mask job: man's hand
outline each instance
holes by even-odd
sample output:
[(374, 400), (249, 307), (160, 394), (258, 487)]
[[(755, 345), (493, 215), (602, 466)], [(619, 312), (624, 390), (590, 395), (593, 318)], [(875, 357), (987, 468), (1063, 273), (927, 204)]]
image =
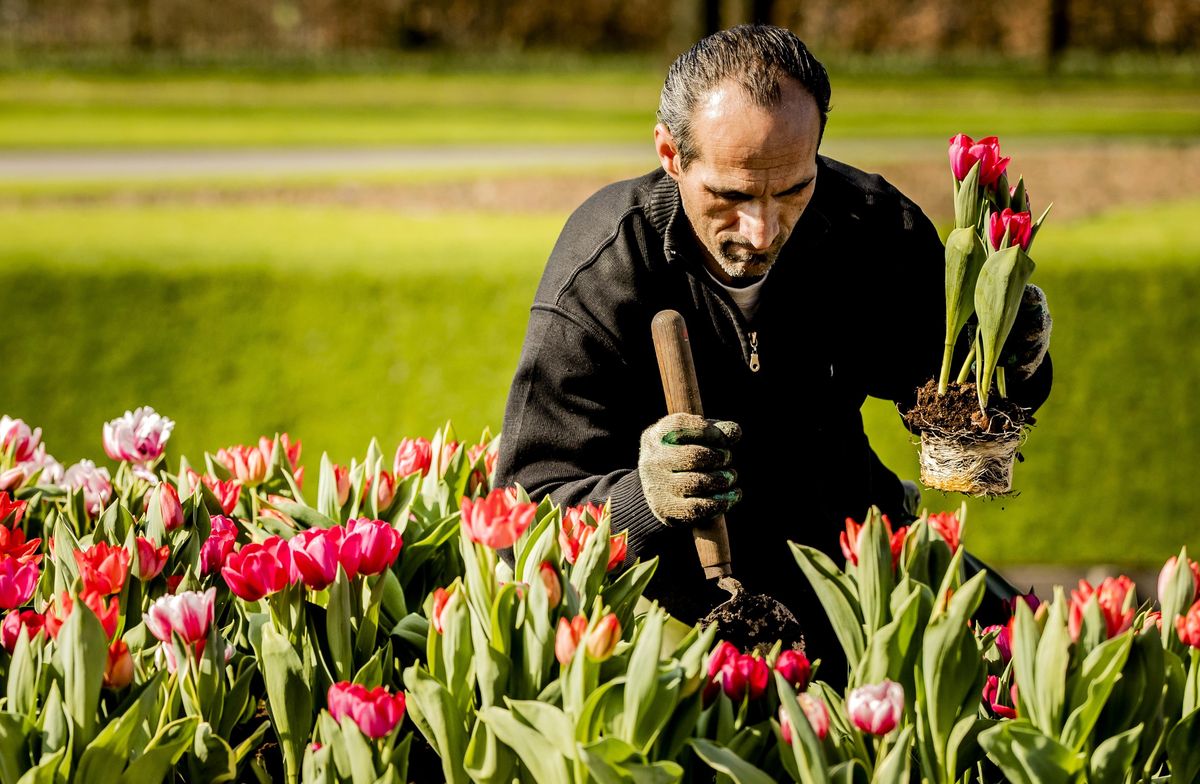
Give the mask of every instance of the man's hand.
[(666, 525), (695, 525), (725, 512), (741, 498), (741, 490), (734, 487), (737, 476), (730, 466), (730, 447), (741, 438), (741, 428), (734, 422), (708, 419), (692, 414), (668, 414), (643, 432), (641, 437), (638, 470), (649, 507), (656, 517)]
[(1024, 290), (1017, 316), (1002, 353), (1003, 365), (1010, 367), (1019, 379), (1029, 378), (1040, 366), (1047, 352), (1052, 326), (1052, 321), (1044, 292), (1037, 285), (1027, 284)]

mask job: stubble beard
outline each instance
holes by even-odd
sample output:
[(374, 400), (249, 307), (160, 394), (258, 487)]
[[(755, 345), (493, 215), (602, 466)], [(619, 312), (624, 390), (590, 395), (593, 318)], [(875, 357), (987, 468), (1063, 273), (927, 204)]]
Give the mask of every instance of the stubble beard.
[(777, 240), (766, 252), (755, 252), (748, 249), (746, 245), (732, 240), (726, 240), (721, 242), (715, 259), (727, 276), (736, 281), (748, 281), (761, 277), (766, 274), (777, 258), (783, 243)]

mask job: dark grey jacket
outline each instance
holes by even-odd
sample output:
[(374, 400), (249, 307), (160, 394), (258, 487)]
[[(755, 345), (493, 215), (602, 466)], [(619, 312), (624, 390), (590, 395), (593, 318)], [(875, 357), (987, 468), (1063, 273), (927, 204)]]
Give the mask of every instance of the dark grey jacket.
[[(900, 518), (902, 493), (897, 477), (878, 462), (864, 434), (860, 408), (868, 394), (905, 404), (919, 386), (938, 372), (944, 335), (944, 250), (933, 226), (920, 210), (882, 178), (821, 157), (814, 196), (765, 281), (754, 323), (747, 323), (726, 292), (704, 272), (675, 183), (661, 171), (601, 189), (571, 216), (554, 248), (536, 294), (503, 425), (497, 482), (522, 484), (535, 499), (548, 494), (563, 505), (612, 499), (614, 529), (629, 531), (629, 558), (659, 556), (661, 563), (649, 593), (683, 620), (694, 621), (722, 598), (703, 582), (689, 531), (663, 527), (648, 509), (636, 468), (640, 433), (667, 412), (649, 330), (652, 317), (665, 307), (680, 311), (687, 321), (706, 416), (737, 421), (745, 433), (733, 456), (744, 498), (728, 515), (734, 572), (751, 591), (770, 593), (791, 606), (801, 620), (819, 614), (785, 542), (797, 540), (836, 556), (845, 517), (861, 520), (870, 503)], [(1029, 382), (1009, 385), (1010, 396), (1036, 408), (1049, 393), (1051, 369), (1048, 360)], [(750, 371), (751, 334), (756, 334), (760, 371)]]

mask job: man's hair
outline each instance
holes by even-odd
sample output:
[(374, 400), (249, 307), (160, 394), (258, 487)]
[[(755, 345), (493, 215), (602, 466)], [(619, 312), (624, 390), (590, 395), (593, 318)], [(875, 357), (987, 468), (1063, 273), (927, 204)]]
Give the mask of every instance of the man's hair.
[(696, 106), (700, 99), (725, 80), (734, 80), (757, 105), (768, 108), (778, 106), (782, 100), (781, 77), (789, 77), (797, 81), (816, 100), (822, 135), (830, 107), (830, 86), (826, 69), (791, 30), (768, 25), (755, 24), (739, 26), (713, 34), (701, 40), (674, 61), (669, 70), (662, 90), (657, 119), (669, 129), (676, 142), (682, 170), (699, 154), (690, 129)]

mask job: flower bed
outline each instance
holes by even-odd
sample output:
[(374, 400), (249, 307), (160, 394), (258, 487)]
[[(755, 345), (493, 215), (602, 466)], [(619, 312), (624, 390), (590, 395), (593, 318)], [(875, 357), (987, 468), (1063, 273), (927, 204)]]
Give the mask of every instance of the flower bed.
[[(672, 640), (664, 611), (639, 603), (655, 562), (624, 568), (625, 538), (610, 535), (607, 509), (534, 503), (518, 488), (490, 487), (497, 439), (459, 445), (449, 427), (432, 438), (403, 441), (390, 463), (374, 442), (362, 461), (339, 467), (323, 456), (315, 482), (300, 467), (301, 444), (284, 435), (168, 466), (163, 452), (173, 423), (141, 408), (104, 426), (104, 447), (116, 470), (86, 462), (64, 469), (47, 454), (40, 432), (7, 417), (0, 421), (0, 626), (0, 781), (437, 781), (701, 781), (720, 773), (737, 782), (826, 781), (1193, 781), (1200, 770), (1200, 569), (1182, 552), (1165, 565), (1158, 585), (1161, 610), (1138, 602), (1126, 577), (1017, 601), (1008, 624), (983, 628), (971, 620), (986, 591), (986, 574), (965, 577), (961, 514), (928, 515), (897, 531), (875, 512), (846, 528), (843, 566), (810, 547), (792, 545), (801, 574), (812, 582), (851, 664), (848, 689), (837, 693), (821, 679), (820, 663), (793, 649), (747, 655), (700, 628)], [(512, 566), (497, 550), (512, 546)]]

